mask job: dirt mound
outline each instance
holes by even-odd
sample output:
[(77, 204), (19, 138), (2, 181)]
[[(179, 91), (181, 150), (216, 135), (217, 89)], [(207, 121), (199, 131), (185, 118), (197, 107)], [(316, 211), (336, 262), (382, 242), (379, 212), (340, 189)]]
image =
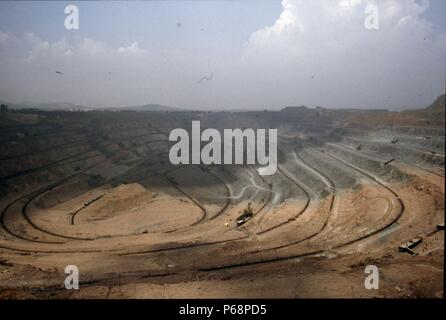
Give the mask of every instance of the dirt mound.
[(157, 194), (147, 191), (144, 187), (137, 183), (132, 183), (130, 184), (123, 184), (116, 187), (109, 192), (104, 195), (104, 196), (99, 203), (91, 208), (97, 213), (96, 218), (98, 218), (101, 214), (105, 214), (108, 216), (111, 214), (117, 214), (122, 211), (126, 210), (130, 210), (143, 204), (146, 204), (154, 200)]

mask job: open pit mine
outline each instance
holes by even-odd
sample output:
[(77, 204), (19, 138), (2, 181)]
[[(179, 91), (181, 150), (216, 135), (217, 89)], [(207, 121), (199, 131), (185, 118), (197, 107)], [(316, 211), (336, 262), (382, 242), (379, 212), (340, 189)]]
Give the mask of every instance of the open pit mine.
[[(282, 298), (400, 298), (443, 297), (444, 217), (445, 99), (444, 94), (426, 109), (396, 112), (373, 110), (287, 107), (279, 111), (227, 112), (95, 111), (81, 112), (1, 109), (0, 121), (0, 299), (17, 298)], [(174, 142), (169, 141), (169, 133), (176, 128), (190, 130), (192, 121), (200, 121), (202, 129), (215, 128), (221, 132), (228, 128), (277, 129), (277, 171), (272, 175), (259, 175), (257, 164), (171, 164), (168, 154)], [(67, 266), (75, 266), (79, 274), (79, 290), (66, 290)], [(367, 287), (367, 266), (375, 266), (379, 273), (379, 290)]]

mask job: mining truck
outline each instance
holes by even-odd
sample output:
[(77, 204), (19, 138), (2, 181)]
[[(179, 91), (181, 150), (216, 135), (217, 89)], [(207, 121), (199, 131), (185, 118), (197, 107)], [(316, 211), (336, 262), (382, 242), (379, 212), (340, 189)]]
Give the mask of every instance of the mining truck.
[(252, 218), (253, 214), (252, 208), (251, 207), (251, 203), (248, 203), (248, 208), (244, 209), (243, 214), (238, 217), (236, 221), (237, 222), (237, 226), (240, 226), (247, 222), (248, 220)]

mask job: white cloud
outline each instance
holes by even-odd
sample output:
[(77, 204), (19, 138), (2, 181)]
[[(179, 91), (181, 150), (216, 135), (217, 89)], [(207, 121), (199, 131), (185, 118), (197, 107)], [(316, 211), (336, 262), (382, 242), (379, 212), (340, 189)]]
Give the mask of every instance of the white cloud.
[(4, 44), (10, 39), (11, 35), (8, 33), (7, 33), (0, 31), (0, 45)]
[(132, 44), (126, 47), (119, 47), (116, 51), (120, 54), (133, 55), (141, 55), (146, 53), (146, 50), (140, 48), (138, 42), (133, 42)]
[[(93, 59), (96, 58), (101, 58), (112, 59), (114, 56), (119, 55), (125, 57), (133, 57), (146, 55), (147, 51), (139, 46), (138, 42), (134, 42), (128, 46), (121, 46), (117, 48), (114, 48), (105, 43), (89, 38), (73, 37), (69, 39), (65, 37), (55, 42), (50, 42), (42, 39), (33, 33), (27, 33), (22, 39), (30, 46), (26, 61), (29, 61), (51, 57), (59, 58), (75, 56), (79, 58), (81, 57)], [(10, 36), (5, 33), (0, 33), (0, 41), (6, 41)]]
[(62, 38), (62, 39), (58, 41), (51, 44), (51, 54), (54, 56), (68, 57), (74, 55), (73, 48), (70, 44), (66, 39), (67, 38)]
[(83, 38), (81, 39), (77, 38), (74, 44), (74, 52), (77, 54), (91, 56), (105, 55), (109, 54), (113, 52), (113, 51), (114, 50), (104, 43), (88, 38)]
[[(334, 43), (339, 41), (343, 44), (352, 45), (370, 45), (370, 38), (376, 38), (383, 42), (387, 41), (389, 37), (407, 38), (409, 27), (403, 28), (397, 28), (406, 25), (416, 25), (418, 34), (411, 34), (411, 41), (416, 41), (420, 37), (431, 32), (431, 24), (421, 16), (428, 8), (428, 1), (418, 2), (414, 0), (401, 1), (393, 0), (374, 1), (370, 0), (320, 0), (316, 1), (294, 0), (282, 0), (283, 12), (274, 24), (253, 33), (248, 42), (247, 49), (259, 47), (275, 47), (281, 51), (284, 47), (293, 48), (299, 47), (301, 51), (308, 50), (317, 50), (328, 42)], [(380, 10), (380, 18), (381, 28), (376, 35), (364, 28), (364, 21), (367, 15), (364, 11), (368, 4), (375, 4)]]
[[(265, 74), (279, 74), (271, 77), (271, 81), (265, 81), (265, 87), (278, 87), (284, 94), (277, 100), (283, 103), (303, 103), (327, 105), (339, 105), (392, 106), (417, 103), (421, 101), (420, 94), (425, 95), (423, 99), (429, 99), (441, 92), (443, 81), (446, 57), (446, 45), (442, 40), (445, 35), (434, 35), (431, 23), (422, 16), (429, 7), (429, 1), (367, 0), (320, 0), (316, 1), (294, 0), (282, 0), (283, 11), (275, 23), (253, 33), (245, 46), (244, 61), (256, 68), (262, 68)], [(379, 7), (380, 19), (380, 30), (368, 30), (364, 27), (365, 9), (370, 3)]]
[(31, 47), (29, 54), (27, 58), (28, 61), (31, 61), (37, 58), (41, 55), (47, 52), (51, 47), (49, 42), (43, 40), (39, 37), (32, 33), (27, 33), (24, 38), (24, 39)]

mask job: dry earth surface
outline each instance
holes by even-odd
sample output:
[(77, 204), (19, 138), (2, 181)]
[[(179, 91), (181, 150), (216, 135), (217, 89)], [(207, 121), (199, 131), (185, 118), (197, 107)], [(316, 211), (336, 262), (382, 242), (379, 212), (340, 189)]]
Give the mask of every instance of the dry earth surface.
[[(444, 231), (444, 95), (427, 109), (400, 113), (296, 107), (289, 107), (277, 112), (227, 112), (211, 113), (189, 112), (77, 112), (9, 111), (1, 114), (0, 175), (0, 299), (53, 298), (347, 298), (443, 298)], [(271, 176), (259, 176), (254, 165), (171, 165), (168, 158), (170, 129), (191, 127), (191, 120), (200, 120), (203, 128), (278, 128), (278, 172)], [(380, 290), (367, 290), (364, 286), (366, 265), (377, 265), (380, 271)], [(80, 290), (65, 290), (66, 265), (76, 265), (80, 272)], [(413, 249), (413, 254), (399, 251), (398, 246), (420, 236), (423, 241)], [(235, 222), (250, 202), (254, 216), (240, 227)]]

